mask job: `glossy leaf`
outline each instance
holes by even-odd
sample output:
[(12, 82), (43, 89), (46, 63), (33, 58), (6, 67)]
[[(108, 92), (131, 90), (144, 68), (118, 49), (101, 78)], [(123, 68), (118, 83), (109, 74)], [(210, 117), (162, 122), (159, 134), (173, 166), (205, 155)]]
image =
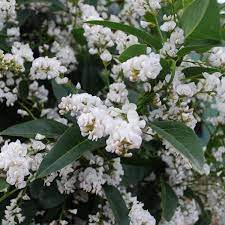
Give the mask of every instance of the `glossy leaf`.
[(165, 220), (170, 221), (173, 216), (178, 205), (178, 199), (172, 188), (166, 183), (161, 178), (161, 196), (162, 214)]
[(119, 61), (122, 63), (133, 57), (143, 55), (141, 54), (146, 54), (147, 45), (143, 44), (137, 44), (133, 45), (127, 48), (119, 57)]
[(41, 164), (37, 173), (37, 177), (42, 177), (46, 176), (51, 173), (61, 169), (63, 168), (74, 161), (80, 158), (85, 152), (94, 150), (102, 147), (106, 144), (103, 140), (99, 141), (91, 141), (82, 137), (78, 126), (75, 126), (68, 128), (65, 132), (59, 139), (55, 145), (52, 149), (43, 160)]
[(107, 199), (109, 203), (115, 217), (115, 219), (118, 225), (128, 225), (130, 224), (128, 215), (129, 213), (129, 211), (120, 193), (115, 187), (106, 185), (104, 187), (104, 191)]
[(218, 4), (216, 0), (195, 0), (185, 9), (183, 14), (181, 18), (181, 25), (184, 30), (185, 34), (185, 38), (197, 40), (204, 39), (220, 40), (220, 22), (219, 9)]
[(103, 26), (116, 30), (120, 30), (124, 32), (135, 36), (141, 41), (144, 43), (157, 49), (160, 49), (161, 47), (161, 42), (151, 35), (145, 31), (131, 26), (119, 23), (108, 21), (94, 20), (92, 21), (87, 21), (87, 23), (95, 25), (99, 25)]
[(29, 138), (35, 138), (36, 134), (38, 133), (44, 135), (48, 138), (56, 138), (59, 136), (66, 130), (67, 126), (66, 126), (63, 124), (53, 120), (45, 119), (36, 119), (38, 120), (34, 120), (19, 124), (12, 126), (8, 128), (1, 132), (0, 131), (0, 135), (7, 136), (11, 136)]
[(201, 142), (200, 140), (191, 128), (187, 127), (187, 126), (180, 122), (172, 121), (155, 121), (151, 123), (150, 122), (150, 127), (164, 139), (168, 141), (178, 152), (190, 162), (194, 169), (201, 173), (203, 169), (204, 162), (204, 158), (203, 149), (200, 143)]

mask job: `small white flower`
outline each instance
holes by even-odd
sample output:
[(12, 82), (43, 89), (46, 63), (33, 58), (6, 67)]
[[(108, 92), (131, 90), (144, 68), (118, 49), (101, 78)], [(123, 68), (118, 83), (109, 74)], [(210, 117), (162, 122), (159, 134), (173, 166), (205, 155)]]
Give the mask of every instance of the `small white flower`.
[(195, 94), (197, 90), (196, 91), (196, 87), (194, 83), (191, 83), (187, 84), (180, 84), (176, 87), (176, 91), (180, 96), (184, 96), (191, 97)]
[(134, 81), (146, 81), (149, 79), (156, 79), (156, 78), (159, 74), (162, 68), (160, 64), (160, 56), (152, 52), (148, 55), (143, 55), (136, 57), (134, 57), (121, 64), (125, 78), (126, 77), (130, 79), (130, 81), (136, 82)]
[(110, 52), (107, 50), (106, 50), (102, 53), (101, 53), (100, 57), (102, 60), (102, 61), (106, 62), (110, 62), (112, 60), (112, 56)]
[(35, 137), (35, 140), (41, 140), (45, 139), (45, 135), (44, 135), (37, 133)]
[(169, 32), (173, 30), (174, 30), (175, 26), (176, 28), (176, 23), (173, 21), (167, 21), (165, 22), (164, 23), (164, 24), (160, 26), (160, 29), (165, 32)]

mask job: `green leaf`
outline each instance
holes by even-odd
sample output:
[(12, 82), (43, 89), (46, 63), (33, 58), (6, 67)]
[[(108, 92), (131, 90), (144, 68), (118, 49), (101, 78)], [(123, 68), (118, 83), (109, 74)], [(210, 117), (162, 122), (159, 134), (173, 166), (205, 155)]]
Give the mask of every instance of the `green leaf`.
[(33, 181), (29, 186), (30, 188), (30, 193), (32, 197), (33, 198), (38, 201), (39, 204), (45, 209), (53, 208), (58, 206), (64, 202), (64, 197), (58, 190), (58, 188), (56, 182), (53, 182), (49, 187), (45, 186), (43, 180), (39, 180), (41, 179)]
[(130, 224), (128, 215), (129, 213), (129, 211), (120, 193), (115, 187), (106, 185), (104, 187), (104, 191), (107, 199), (109, 203), (115, 217), (115, 219), (118, 225), (128, 225)]
[[(75, 86), (70, 82), (69, 81), (66, 85), (64, 84), (57, 84), (55, 80), (53, 80), (51, 81), (53, 92), (56, 98), (58, 105), (61, 101), (62, 97), (65, 97), (71, 94), (73, 94), (77, 92), (77, 90)], [(63, 116), (68, 119), (70, 121), (74, 123), (75, 119), (68, 113)]]
[(3, 33), (0, 33), (0, 49), (6, 52), (10, 52), (11, 48), (7, 42), (6, 40), (7, 38), (7, 34)]
[(38, 120), (34, 120), (19, 124), (12, 126), (1, 132), (0, 131), (0, 135), (7, 136), (11, 136), (29, 138), (35, 138), (36, 134), (38, 133), (44, 135), (48, 138), (56, 138), (59, 136), (66, 130), (67, 126), (64, 125), (56, 121), (47, 119), (36, 119)]
[(158, 25), (155, 23), (157, 22), (156, 20), (156, 16), (152, 13), (148, 11), (149, 12), (146, 12), (144, 16), (145, 20), (146, 21), (150, 24), (151, 28), (153, 28)]
[(123, 165), (124, 172), (123, 181), (126, 186), (129, 185), (135, 185), (139, 182), (143, 180), (145, 177), (149, 175), (152, 170), (152, 167), (148, 166), (143, 166), (123, 164), (122, 167)]
[[(39, 0), (40, 2), (44, 2), (51, 3), (50, 8), (51, 11), (58, 11), (65, 10), (66, 8), (64, 4), (59, 0)], [(17, 4), (29, 4), (33, 2), (35, 2), (38, 0), (17, 0)]]
[(103, 26), (116, 30), (120, 30), (124, 32), (135, 36), (141, 41), (144, 43), (157, 49), (159, 49), (163, 46), (161, 46), (161, 42), (151, 35), (145, 31), (131, 26), (119, 23), (108, 21), (92, 20), (94, 21), (87, 21), (87, 23), (95, 25), (99, 25)]
[(2, 178), (1, 176), (0, 181), (0, 191), (1, 191), (8, 188), (10, 185), (6, 182), (5, 178)]
[(29, 81), (23, 80), (19, 83), (19, 88), (18, 93), (20, 98), (22, 99), (26, 99), (29, 93), (29, 89), (28, 82)]
[(53, 11), (62, 11), (66, 10), (66, 8), (64, 4), (59, 0), (51, 0), (52, 3), (50, 9)]
[(51, 186), (41, 191), (39, 195), (39, 201), (41, 206), (45, 209), (53, 208), (58, 206), (62, 204), (64, 201), (64, 196), (61, 194), (60, 194), (58, 190), (56, 184), (54, 188), (54, 185), (51, 185)]
[(198, 75), (202, 75), (202, 73), (207, 72), (207, 73), (211, 73), (218, 72), (218, 70), (214, 68), (201, 67), (195, 66), (193, 67), (191, 67), (183, 69), (182, 71), (185, 75), (187, 78)]
[(119, 57), (119, 61), (122, 63), (133, 57), (138, 56), (145, 54), (146, 54), (147, 45), (143, 44), (137, 44), (133, 45), (127, 48)]
[(203, 169), (204, 161), (204, 156), (202, 147), (200, 143), (201, 142), (200, 140), (191, 128), (187, 127), (187, 126), (180, 122), (174, 121), (155, 121), (149, 124), (151, 128), (163, 138), (169, 142), (175, 149), (187, 159), (188, 159), (194, 169), (201, 173)]
[(102, 67), (100, 64), (99, 58), (95, 56), (92, 55), (92, 56), (87, 52), (85, 52), (81, 57), (80, 62), (79, 60), (80, 69), (81, 75), (80, 73), (81, 79), (81, 88), (90, 94), (96, 95), (99, 91), (103, 89), (105, 85), (104, 84), (100, 75), (99, 75), (102, 71)]
[(98, 2), (98, 0), (84, 0), (84, 3), (87, 4), (92, 5), (96, 7)]
[(80, 135), (80, 131), (78, 126), (74, 126), (67, 129), (64, 134), (60, 137), (58, 141), (52, 149), (43, 160), (41, 164), (37, 173), (37, 177), (42, 177), (46, 176), (51, 173), (61, 169), (63, 168), (74, 161), (80, 158), (84, 153), (88, 151), (92, 151), (100, 148), (104, 146), (106, 142), (102, 140), (98, 141), (91, 141), (87, 139), (85, 139)]
[(25, 220), (19, 224), (22, 225), (30, 225), (32, 221), (35, 216), (35, 215), (38, 210), (36, 203), (34, 200), (30, 200), (28, 201), (22, 201), (21, 205), (20, 203), (20, 207), (22, 210), (22, 214), (25, 218)]
[(181, 18), (181, 25), (184, 30), (185, 34), (185, 38), (197, 40), (204, 39), (220, 40), (220, 20), (219, 9), (218, 4), (216, 0), (195, 0), (185, 9), (183, 14)]
[(84, 36), (84, 29), (82, 28), (76, 28), (71, 32), (73, 32), (73, 36), (74, 38), (77, 42), (78, 43), (81, 45), (85, 45), (86, 44), (86, 40)]
[(178, 10), (186, 8), (187, 6), (193, 2), (193, 0), (176, 0), (178, 1), (174, 1), (176, 2), (172, 4), (174, 4), (175, 11), (179, 11)]
[(173, 216), (178, 205), (178, 199), (172, 188), (166, 183), (165, 183), (163, 179), (161, 179), (161, 197), (162, 203), (161, 201), (162, 207), (162, 214), (165, 220), (170, 221)]
[(56, 98), (58, 103), (62, 102), (61, 101), (61, 98), (64, 97), (65, 97), (73, 93), (76, 89), (73, 85), (73, 84), (69, 82), (68, 84), (67, 82), (67, 86), (65, 85), (63, 85), (57, 84), (55, 80), (53, 80), (51, 81), (53, 92)]
[(30, 18), (31, 14), (32, 16), (32, 11), (27, 9), (22, 9), (24, 10), (19, 10), (17, 13), (17, 20), (19, 21), (19, 25), (22, 26), (24, 25), (28, 18)]
[(135, 89), (128, 89), (128, 98), (131, 103), (135, 103), (136, 104), (138, 100), (139, 94)]
[(36, 180), (35, 180), (29, 184), (29, 192), (32, 198), (37, 199), (39, 198), (39, 195), (41, 191), (45, 186), (44, 185), (44, 181), (40, 179)]
[(209, 50), (214, 47), (219, 46), (223, 45), (222, 44), (220, 41), (210, 40), (199, 40), (197, 41), (192, 41), (187, 43), (187, 45), (185, 42), (185, 46), (178, 51), (177, 55), (181, 57), (188, 54), (189, 53), (193, 51), (200, 53), (203, 53)]
[(190, 199), (195, 199), (197, 202), (202, 212), (204, 209), (204, 205), (202, 201), (201, 197), (199, 197), (197, 193), (193, 190), (188, 187), (187, 188), (184, 192), (184, 196)]
[(194, 224), (196, 225), (210, 225), (212, 221), (212, 213), (208, 210), (204, 211), (199, 217), (199, 220)]

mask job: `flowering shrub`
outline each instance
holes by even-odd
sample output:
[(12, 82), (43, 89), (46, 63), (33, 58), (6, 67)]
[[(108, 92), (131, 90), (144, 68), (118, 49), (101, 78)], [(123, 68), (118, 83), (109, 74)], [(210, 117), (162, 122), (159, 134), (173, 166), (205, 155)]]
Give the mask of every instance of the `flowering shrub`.
[(0, 217), (2, 225), (27, 224), (54, 225), (58, 224), (99, 225), (225, 225), (225, 48), (225, 24), (224, 15), (225, 2), (212, 0), (32, 0), (0, 0), (0, 117), (1, 121), (0, 144)]

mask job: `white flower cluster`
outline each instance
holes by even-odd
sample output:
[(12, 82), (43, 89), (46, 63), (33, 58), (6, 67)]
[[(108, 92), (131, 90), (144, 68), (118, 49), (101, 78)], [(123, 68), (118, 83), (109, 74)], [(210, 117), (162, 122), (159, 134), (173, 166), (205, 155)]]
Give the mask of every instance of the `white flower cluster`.
[(2, 30), (6, 22), (14, 22), (16, 18), (16, 0), (1, 0), (0, 3), (0, 31)]
[(207, 194), (207, 203), (208, 207), (212, 209), (213, 216), (212, 221), (214, 224), (223, 225), (225, 222), (225, 192), (223, 186), (221, 182), (217, 182), (214, 184), (208, 184), (208, 186), (207, 187), (203, 187), (199, 190), (205, 193), (207, 191), (206, 196)]
[(17, 195), (17, 198), (13, 199), (10, 200), (10, 206), (9, 204), (6, 208), (4, 217), (1, 222), (2, 222), (2, 225), (14, 225), (21, 224), (25, 219), (25, 218), (22, 214), (22, 209), (18, 206), (18, 202), (20, 198), (20, 193), (18, 197)]
[(161, 9), (161, 5), (160, 4), (161, 0), (131, 0), (131, 1), (133, 5), (133, 7), (137, 13), (141, 16), (144, 16), (147, 11), (151, 11), (154, 12), (160, 9)]
[[(127, 192), (128, 193), (122, 192), (122, 195), (129, 211), (129, 214), (128, 214), (130, 222), (130, 225), (144, 225), (142, 224), (150, 225), (154, 225), (156, 224), (156, 220), (154, 218), (147, 210), (143, 209), (143, 204), (137, 200), (137, 197), (133, 197), (132, 198), (131, 193)], [(95, 225), (99, 224), (106, 225), (116, 225), (115, 219), (112, 211), (108, 203), (106, 201), (105, 205), (99, 205), (98, 208), (98, 212), (94, 215), (89, 215), (89, 225)]]
[(124, 83), (122, 82), (116, 82), (118, 83), (114, 83), (109, 86), (109, 91), (107, 95), (106, 104), (110, 106), (111, 105), (114, 103), (118, 104), (122, 104), (122, 105), (128, 102), (128, 92)]
[(55, 58), (50, 58), (46, 56), (47, 57), (40, 57), (36, 59), (32, 62), (32, 66), (30, 70), (30, 75), (32, 80), (36, 80), (40, 79), (42, 80), (49, 79), (47, 80), (55, 79), (57, 83), (61, 84), (69, 82), (67, 81), (69, 80), (65, 77), (66, 78), (61, 78), (62, 75), (67, 71), (66, 67), (62, 66), (60, 62)]
[[(85, 35), (88, 45), (90, 54), (99, 54), (102, 60), (107, 62), (111, 61), (112, 57), (111, 53), (106, 49), (114, 46), (113, 37), (113, 32), (108, 28), (97, 25), (90, 25), (86, 23), (83, 26), (85, 32), (84, 33), (84, 37)], [(102, 20), (98, 13), (93, 6), (85, 5), (85, 4), (80, 6), (83, 13), (83, 17), (88, 21), (89, 20)]]
[(140, 119), (136, 111), (136, 105), (132, 104), (126, 104), (122, 106), (122, 109), (112, 107), (108, 107), (104, 105), (100, 98), (84, 93), (86, 94), (79, 94), (66, 97), (62, 97), (62, 101), (59, 105), (60, 111), (63, 114), (67, 112), (70, 112), (72, 116), (76, 115), (81, 132), (82, 136), (88, 136), (88, 139), (95, 140), (104, 137), (109, 136), (106, 142), (107, 143), (106, 150), (109, 152), (115, 153), (119, 155), (130, 156), (133, 154), (127, 152), (130, 150), (139, 148), (142, 142), (142, 129), (145, 125), (145, 121), (141, 120)]
[(47, 102), (48, 98), (49, 91), (43, 86), (45, 85), (39, 85), (37, 81), (33, 81), (29, 86), (29, 98), (31, 99), (35, 96), (39, 101), (41, 103)]
[(67, 119), (60, 116), (58, 112), (58, 108), (56, 107), (54, 108), (46, 108), (41, 111), (41, 117), (46, 117), (48, 119), (52, 119), (66, 125), (68, 125), (68, 121)]
[(187, 199), (187, 200), (181, 202), (181, 206), (179, 206), (176, 210), (174, 215), (170, 221), (168, 222), (166, 221), (161, 223), (160, 225), (181, 225), (194, 224), (198, 221), (199, 217), (199, 211), (198, 206), (195, 200), (191, 200)]
[(6, 99), (6, 105), (9, 106), (15, 105), (14, 104), (18, 97), (18, 85), (21, 81), (21, 77), (17, 75), (25, 71), (24, 64), (26, 62), (31, 62), (33, 59), (33, 53), (28, 44), (24, 44), (19, 42), (14, 42), (12, 46), (11, 53), (7, 53), (5, 54), (0, 49), (0, 102), (2, 102)]
[(215, 156), (216, 161), (221, 162), (223, 162), (225, 150), (225, 146), (222, 146), (217, 149), (212, 149), (214, 150), (213, 153), (214, 158)]
[(106, 225), (116, 225), (114, 216), (110, 207), (108, 203), (106, 201), (105, 205), (98, 205), (98, 212), (94, 215), (89, 215), (88, 225), (95, 225), (99, 224)]
[[(164, 56), (176, 57), (178, 51), (182, 46), (182, 45), (184, 42), (184, 31), (180, 28), (178, 27), (177, 26), (171, 34), (169, 39), (164, 43), (163, 47), (160, 51), (161, 55)], [(163, 30), (172, 30), (167, 26), (170, 25), (171, 27), (171, 24), (167, 24), (161, 28), (165, 29)], [(172, 26), (173, 28), (173, 23)]]
[(173, 31), (176, 26), (176, 22), (174, 20), (173, 16), (169, 15), (171, 16), (168, 16), (164, 15), (163, 18), (164, 22), (165, 21), (160, 27), (161, 30), (165, 32), (169, 32)]
[(129, 211), (130, 224), (133, 225), (139, 225), (143, 224), (150, 225), (154, 225), (156, 224), (156, 220), (154, 218), (147, 210), (143, 209), (143, 204), (137, 200), (137, 197), (133, 197), (132, 198), (131, 193), (124, 193), (124, 199), (128, 207)]
[(146, 81), (149, 79), (156, 79), (156, 78), (159, 74), (162, 68), (160, 64), (160, 57), (159, 55), (154, 53), (155, 52), (152, 52), (148, 54), (150, 55), (143, 55), (136, 57), (134, 57), (128, 60), (121, 65), (123, 72), (124, 76), (133, 82), (140, 81)]
[(210, 52), (210, 54), (208, 60), (210, 64), (211, 65), (217, 67), (222, 67), (222, 69), (225, 65), (225, 47), (217, 47), (213, 48)]
[[(7, 106), (12, 106), (9, 117), (14, 113), (27, 118), (20, 118), (21, 120), (45, 118), (56, 121), (70, 127), (75, 119), (83, 136), (93, 141), (106, 138), (106, 153), (101, 148), (91, 153), (87, 151), (77, 160), (44, 178), (44, 191), (53, 188), (65, 197), (65, 202), (56, 208), (62, 207), (59, 218), (49, 219), (45, 209), (38, 211), (30, 223), (46, 225), (67, 224), (116, 225), (116, 220), (104, 193), (103, 185), (112, 185), (120, 191), (129, 211), (130, 225), (155, 225), (156, 221), (141, 202), (139, 202), (139, 190), (143, 191), (149, 184), (159, 193), (157, 189), (160, 176), (164, 177), (178, 197), (179, 204), (171, 221), (157, 221), (161, 225), (195, 225), (203, 211), (195, 200), (186, 198), (185, 191), (191, 189), (201, 199), (205, 209), (212, 211), (212, 224), (224, 225), (225, 212), (224, 169), (223, 163), (225, 152), (224, 142), (225, 108), (225, 79), (223, 75), (225, 64), (225, 47), (216, 47), (203, 54), (193, 52), (180, 58), (178, 53), (185, 45), (184, 30), (178, 27), (183, 9), (177, 3), (173, 10), (168, 10), (172, 1), (154, 0), (130, 0), (118, 1), (98, 0), (94, 6), (83, 0), (60, 0), (56, 3), (35, 1), (31, 3), (12, 0), (0, 0), (0, 27), (3, 53), (0, 49), (0, 102)], [(14, 225), (24, 222), (23, 204), (25, 200), (34, 200), (30, 189), (30, 185), (44, 158), (57, 142), (38, 133), (35, 138), (22, 143), (18, 140), (14, 142), (0, 140), (1, 147), (0, 156), (0, 164), (1, 176), (7, 183), (16, 187), (16, 193), (11, 186), (0, 191), (7, 191), (6, 195), (11, 204), (6, 208), (4, 217), (0, 222), (5, 225)], [(181, 156), (172, 145), (153, 130), (145, 123), (156, 120), (180, 121), (194, 130), (196, 124), (202, 127), (201, 137), (207, 142), (205, 135), (208, 130), (214, 139), (205, 148), (206, 162), (201, 175), (194, 172), (188, 160)], [(163, 45), (161, 49), (147, 48), (146, 52), (120, 64), (119, 55), (132, 45), (139, 44), (139, 38), (122, 31), (88, 23), (91, 20), (105, 20), (121, 23), (141, 29), (159, 38)], [(158, 170), (153, 166), (154, 171), (149, 174), (140, 182), (135, 182), (128, 186), (125, 181), (130, 178), (126, 168), (135, 168), (138, 174), (145, 167), (144, 161), (156, 159), (165, 165)], [(89, 62), (94, 65), (100, 74), (110, 75), (107, 80), (102, 77), (101, 88), (92, 91), (85, 83), (90, 81), (83, 75), (88, 70), (95, 77), (95, 70), (89, 70)], [(77, 92), (62, 98), (58, 111), (58, 99), (52, 98), (52, 88), (55, 95), (55, 86), (68, 91), (77, 82), (81, 82), (72, 90)], [(32, 13), (35, 23), (24, 17), (24, 25), (19, 13)], [(136, 148), (140, 150), (133, 159), (122, 159), (116, 155), (130, 157)], [(91, 55), (97, 55), (104, 63), (97, 62), (96, 57), (90, 57), (86, 60), (87, 49)], [(96, 211), (90, 203), (93, 199), (99, 205)], [(138, 184), (137, 198), (126, 191), (135, 191)], [(59, 84), (49, 88), (52, 78)], [(87, 204), (88, 212), (80, 218)], [(136, 165), (136, 156), (143, 165)], [(208, 116), (208, 111), (212, 110), (216, 114)], [(67, 83), (69, 79), (63, 75), (71, 77), (71, 82)], [(201, 74), (201, 69), (209, 72)], [(223, 26), (225, 19), (220, 19)], [(157, 206), (156, 213), (161, 213)], [(204, 124), (209, 125), (205, 131)], [(143, 140), (150, 143), (141, 144)], [(199, 70), (199, 74), (191, 74)], [(73, 209), (67, 209), (70, 204)], [(156, 147), (157, 152), (151, 151)], [(150, 17), (155, 18), (152, 23)], [(149, 144), (152, 148), (145, 148)], [(68, 114), (64, 117), (59, 114)], [(132, 172), (131, 179), (135, 178)], [(96, 93), (91, 95), (86, 93)]]
[(30, 44), (25, 44), (18, 42), (14, 42), (12, 48), (11, 53), (12, 51), (12, 54), (22, 62), (21, 64), (25, 63), (24, 62), (24, 61), (31, 62), (34, 60), (33, 56), (33, 52), (29, 45)]
[[(154, 104), (156, 107), (152, 110), (149, 111), (148, 119), (151, 121), (157, 119), (161, 118), (163, 120), (172, 120), (181, 121), (194, 130), (197, 120), (194, 115), (194, 110), (190, 104), (193, 98), (199, 91), (197, 86), (194, 82), (186, 83), (185, 74), (180, 71), (179, 67), (175, 72), (173, 79), (171, 74), (167, 74), (164, 81), (160, 81), (154, 86), (146, 82), (143, 86), (147, 92), (153, 91), (155, 93), (153, 99)], [(170, 88), (169, 95), (167, 100), (163, 97), (164, 93), (163, 90)], [(171, 87), (169, 84), (171, 80)]]
[[(121, 31), (117, 31), (114, 33), (108, 28), (98, 25), (90, 25), (86, 22), (83, 26), (83, 27), (85, 31), (84, 35), (86, 38), (88, 43), (89, 51), (90, 54), (99, 54), (101, 59), (105, 62), (108, 62), (112, 60), (112, 55), (109, 51), (108, 48), (110, 48), (116, 45), (116, 48), (119, 54), (123, 52), (126, 48), (134, 44), (138, 43), (138, 38), (132, 35), (128, 35)], [(102, 18), (98, 13), (93, 6), (91, 6), (84, 4), (80, 4), (80, 7), (83, 17), (86, 20), (102, 20)], [(119, 18), (114, 18), (118, 23)]]
[(169, 177), (169, 182), (172, 187), (174, 187), (175, 193), (179, 196), (183, 196), (184, 189), (185, 190), (186, 190), (188, 182), (188, 181), (192, 179), (193, 175), (192, 167), (191, 167), (190, 163), (179, 154), (176, 151), (171, 145), (171, 144), (164, 140), (163, 139), (163, 143), (165, 146), (166, 150), (159, 153), (162, 159), (167, 165), (166, 172)]
[(138, 41), (137, 37), (136, 37), (132, 35), (128, 35), (121, 31), (116, 31), (114, 34), (114, 43), (116, 44), (116, 48), (119, 54), (121, 54), (124, 50), (130, 46), (131, 46), (138, 43)]
[(120, 183), (124, 172), (122, 166), (120, 162), (120, 158), (116, 158), (108, 161), (104, 161), (104, 160), (101, 156), (92, 154), (93, 153), (88, 153), (83, 156), (83, 160), (88, 164), (83, 168), (79, 161), (73, 163), (69, 165), (57, 172), (50, 174), (45, 180), (45, 185), (50, 186), (53, 181), (57, 178), (57, 184), (59, 192), (68, 194), (73, 193), (77, 190), (84, 190), (85, 192), (89, 192), (98, 195), (103, 196), (103, 185), (105, 184), (112, 185), (117, 187)]
[[(213, 102), (211, 106), (214, 109), (218, 112), (218, 114), (208, 119), (214, 126), (218, 126), (220, 124), (224, 124), (225, 122), (225, 97), (224, 93), (225, 83), (225, 79), (220, 72), (216, 72), (211, 74), (205, 73), (203, 73), (203, 75), (204, 79), (200, 79), (200, 80), (198, 84), (198, 88), (200, 92), (197, 97), (201, 100), (207, 101), (211, 101)], [(200, 93), (202, 92), (203, 94)]]
[(68, 45), (64, 46), (60, 45), (58, 42), (54, 42), (52, 47), (51, 50), (52, 53), (55, 53), (55, 57), (61, 62), (61, 64), (67, 68), (67, 70), (66, 72), (68, 73), (76, 69), (77, 60), (76, 59), (74, 50)]
[(6, 171), (6, 175), (7, 177), (6, 181), (10, 184), (15, 186), (20, 189), (25, 187), (26, 185), (26, 181), (25, 183), (24, 178), (30, 174), (29, 170), (30, 170), (31, 163), (31, 159), (27, 154), (27, 145), (23, 144), (18, 140), (15, 142), (5, 142), (5, 143), (1, 149), (0, 158), (0, 168)]

